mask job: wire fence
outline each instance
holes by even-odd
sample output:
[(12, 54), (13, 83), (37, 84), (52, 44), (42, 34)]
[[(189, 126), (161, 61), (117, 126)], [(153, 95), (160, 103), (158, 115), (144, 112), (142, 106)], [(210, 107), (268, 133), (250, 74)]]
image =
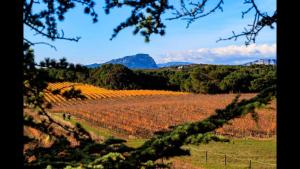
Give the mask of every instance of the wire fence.
[(193, 147), (189, 146), (188, 147), (192, 150), (200, 153), (199, 161), (197, 162), (204, 164), (208, 164), (216, 166), (222, 166), (225, 168), (233, 168), (262, 169), (275, 169), (276, 167), (276, 162), (273, 163), (269, 162), (264, 162), (245, 157), (244, 158), (238, 157), (231, 155), (220, 153), (213, 152), (205, 150), (199, 150)]

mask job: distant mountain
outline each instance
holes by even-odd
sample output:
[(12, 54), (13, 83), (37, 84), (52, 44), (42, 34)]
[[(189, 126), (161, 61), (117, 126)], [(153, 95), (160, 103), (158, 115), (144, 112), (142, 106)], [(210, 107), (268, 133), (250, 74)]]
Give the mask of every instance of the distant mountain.
[(155, 60), (148, 54), (140, 54), (133, 55), (111, 60), (107, 62), (98, 64), (99, 63), (97, 63), (86, 65), (85, 66), (89, 68), (95, 68), (99, 67), (103, 64), (110, 64), (108, 63), (115, 64), (121, 64), (131, 69), (155, 69), (159, 68), (176, 66), (189, 65), (193, 64), (195, 63), (187, 62), (171, 62), (156, 64)]
[(156, 65), (160, 68), (163, 67), (165, 67), (177, 66), (188, 65), (193, 64), (195, 63), (187, 62), (168, 62), (166, 63), (161, 63)]
[(85, 65), (86, 67), (91, 68), (96, 68), (101, 66), (101, 64), (95, 63), (93, 64)]
[(137, 55), (126, 56), (122, 58), (116, 59), (114, 59), (110, 61), (105, 63), (105, 64), (109, 63), (116, 64), (121, 64), (131, 69), (153, 69), (158, 68), (155, 61), (154, 60), (150, 55), (146, 54), (135, 54)]
[(107, 62), (101, 64), (93, 63), (95, 64), (85, 65), (85, 66), (89, 68), (95, 68), (99, 67), (103, 64), (121, 64), (131, 69), (154, 69), (158, 68), (154, 60), (150, 55), (146, 54), (137, 54), (135, 55), (127, 56), (120, 58), (111, 60)]
[(276, 59), (261, 59), (257, 60), (243, 64), (244, 66), (248, 66), (257, 64), (270, 65), (276, 65), (277, 62)]

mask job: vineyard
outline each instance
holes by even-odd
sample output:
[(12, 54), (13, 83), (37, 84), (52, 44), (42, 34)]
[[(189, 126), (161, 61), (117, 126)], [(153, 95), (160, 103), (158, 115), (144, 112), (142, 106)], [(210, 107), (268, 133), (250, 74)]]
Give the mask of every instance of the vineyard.
[[(127, 140), (129, 145), (137, 147), (144, 143), (144, 141), (153, 136), (155, 132), (163, 130), (168, 130), (170, 126), (178, 125), (190, 122), (200, 121), (212, 115), (216, 109), (221, 109), (226, 107), (235, 98), (237, 94), (197, 94), (158, 90), (110, 90), (86, 84), (65, 82), (63, 83), (50, 83), (45, 93), (45, 99), (53, 104), (52, 108), (47, 110), (54, 119), (66, 125), (74, 125), (78, 122), (88, 131), (95, 140), (102, 141), (111, 136)], [(201, 148), (195, 146), (191, 148), (191, 156), (185, 157), (172, 158), (165, 162), (172, 162), (172, 168), (176, 169), (193, 168), (248, 168), (250, 159), (252, 168), (260, 168), (273, 169), (275, 165), (275, 157), (274, 139), (276, 136), (276, 98), (270, 104), (256, 110), (258, 114), (258, 121), (256, 122), (252, 119), (251, 114), (235, 119), (221, 128), (218, 129), (214, 132), (227, 136), (232, 136), (233, 142), (228, 143), (212, 143), (208, 145), (201, 145)], [(47, 147), (53, 144), (53, 139), (50, 139), (48, 135), (41, 133), (29, 127), (23, 129), (25, 134), (36, 137), (42, 140), (41, 145)], [(50, 92), (59, 89), (62, 93), (73, 88), (80, 90), (87, 99), (66, 99), (60, 95)], [(72, 136), (65, 133), (59, 128), (54, 126), (55, 132), (66, 136), (72, 145), (78, 145), (78, 142)], [(241, 94), (240, 99), (249, 99), (255, 96), (256, 93)], [(26, 144), (24, 149), (31, 149), (36, 144)], [(31, 115), (35, 117), (37, 115), (31, 110), (26, 110), (27, 114)], [(254, 140), (244, 140), (250, 137), (254, 137)], [(224, 165), (224, 154), (227, 161)]]
[(61, 89), (61, 92), (67, 91), (73, 87), (77, 90), (80, 90), (85, 97), (87, 98), (86, 101), (101, 99), (106, 98), (115, 98), (133, 96), (137, 96), (158, 95), (179, 95), (188, 94), (184, 92), (178, 92), (159, 90), (110, 90), (102, 88), (87, 84), (77, 83), (65, 82), (63, 82), (59, 83), (49, 83), (47, 89), (45, 93), (45, 100), (55, 105), (71, 105), (75, 104), (72, 102), (77, 101), (81, 99), (72, 98), (74, 99), (67, 100), (63, 97), (60, 95), (56, 95), (50, 92), (54, 90)]
[[(90, 85), (76, 85), (77, 88), (82, 89), (83, 94), (90, 96), (95, 96), (94, 98), (90, 97), (87, 101), (59, 102), (57, 103), (69, 103), (67, 104), (57, 104), (52, 107), (51, 112), (60, 114), (69, 112), (73, 117), (90, 124), (92, 126), (104, 128), (123, 135), (129, 137), (148, 138), (152, 136), (154, 132), (161, 130), (166, 130), (170, 126), (181, 124), (187, 122), (199, 121), (213, 114), (216, 109), (223, 108), (232, 101), (237, 94), (222, 94), (214, 95), (192, 94), (186, 94), (177, 92), (159, 91), (144, 91), (146, 90), (134, 91), (127, 90), (121, 91), (114, 91), (88, 86)], [(249, 136), (258, 137), (271, 137), (275, 135), (276, 123), (276, 116), (275, 101), (270, 105), (258, 110), (259, 120), (257, 124), (252, 120), (250, 115), (232, 121), (232, 125), (227, 125), (217, 131), (218, 133), (241, 137)], [(254, 94), (242, 94), (240, 99), (247, 99), (256, 95)], [(103, 99), (104, 94), (107, 99)], [(53, 83), (50, 87), (54, 87)], [(57, 88), (62, 86), (54, 86)]]

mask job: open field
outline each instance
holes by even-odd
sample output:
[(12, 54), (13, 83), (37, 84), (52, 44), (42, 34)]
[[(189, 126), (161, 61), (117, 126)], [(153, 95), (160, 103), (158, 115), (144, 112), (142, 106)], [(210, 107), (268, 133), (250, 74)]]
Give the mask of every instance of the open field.
[[(92, 125), (92, 126), (104, 128), (128, 137), (149, 138), (156, 131), (168, 129), (168, 126), (176, 125), (188, 122), (198, 121), (203, 119), (214, 113), (215, 109), (223, 108), (232, 101), (232, 99), (237, 95), (233, 94), (205, 95), (198, 94), (186, 94), (184, 95), (178, 95), (174, 96), (170, 95), (163, 95), (123, 97), (85, 101), (84, 102), (80, 101), (75, 102), (71, 105), (55, 105), (51, 110), (52, 113), (64, 113), (69, 112), (73, 116), (81, 119)], [(231, 121), (233, 125), (227, 125), (216, 131), (219, 133), (232, 136), (241, 137), (272, 137), (276, 132), (276, 111), (275, 100), (272, 104), (258, 110), (259, 120), (257, 124), (252, 120), (250, 115)], [(256, 95), (254, 94), (242, 94), (240, 99), (250, 98)]]
[[(250, 162), (251, 159), (251, 169), (276, 169), (276, 140), (275, 135), (274, 137), (265, 139), (239, 138), (231, 138), (229, 143), (225, 143), (211, 142), (208, 144), (201, 144), (200, 146), (190, 145), (184, 147), (191, 150), (191, 156), (177, 157), (166, 161), (172, 162), (172, 169), (219, 169), (223, 168), (232, 169), (244, 169), (249, 168)], [(90, 126), (90, 124), (75, 117), (67, 122), (74, 124), (78, 122), (88, 131), (94, 134), (99, 137), (107, 138), (111, 136), (119, 136), (109, 130), (97, 127)], [(137, 147), (143, 144), (147, 139), (138, 139), (132, 138), (127, 140), (127, 145), (133, 147)], [(62, 117), (55, 114), (56, 119), (57, 119)], [(226, 165), (225, 167), (224, 159), (226, 153)], [(208, 157), (206, 162), (206, 152)]]
[[(263, 140), (252, 139), (246, 138), (241, 138), (237, 139), (231, 139), (231, 143), (224, 143), (212, 142), (205, 145), (201, 144), (200, 146), (190, 145), (185, 147), (191, 150), (191, 156), (177, 157), (171, 160), (173, 161), (180, 160), (181, 162), (190, 164), (195, 167), (205, 168), (210, 169), (246, 169), (250, 168), (250, 159), (251, 161), (251, 169), (276, 169), (276, 139), (272, 138)], [(225, 164), (225, 153), (226, 155), (226, 167)], [(206, 159), (206, 151), (207, 153), (207, 162)]]

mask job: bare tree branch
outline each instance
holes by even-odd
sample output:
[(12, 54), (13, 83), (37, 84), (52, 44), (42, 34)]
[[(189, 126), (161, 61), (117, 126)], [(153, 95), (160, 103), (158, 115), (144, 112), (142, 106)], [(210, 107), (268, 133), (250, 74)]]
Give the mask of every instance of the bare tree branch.
[[(67, 12), (71, 9), (75, 7), (75, 4), (81, 4), (84, 8), (84, 13), (92, 16), (94, 24), (97, 20), (98, 14), (94, 11), (95, 2), (92, 0), (49, 0), (45, 1), (33, 0), (24, 0), (23, 11), (24, 9), (23, 18), (23, 22), (25, 26), (30, 28), (36, 35), (40, 35), (49, 39), (53, 41), (57, 39), (60, 40), (65, 40), (79, 42), (80, 37), (69, 38), (64, 36), (64, 32), (59, 33), (57, 29), (57, 21), (63, 21)], [(46, 9), (44, 6), (41, 11), (32, 10), (39, 5), (46, 5)], [(38, 42), (29, 44), (47, 44), (53, 48), (54, 46), (44, 42)]]
[(60, 39), (61, 40), (66, 40), (78, 42), (81, 38), (81, 37), (72, 38), (68, 38), (64, 37), (64, 33), (62, 36), (58, 34), (54, 35), (51, 35), (42, 31), (43, 30), (40, 30), (28, 22), (24, 22), (24, 24), (31, 28), (33, 30), (38, 34), (46, 37), (52, 40)]
[(33, 46), (39, 44), (43, 44), (49, 46), (55, 50), (56, 52), (57, 50), (57, 48), (55, 46), (50, 44), (51, 43), (43, 42), (32, 42), (25, 38), (23, 40), (29, 44)]
[(202, 2), (195, 3), (191, 2), (188, 4), (193, 7), (190, 9), (187, 7), (184, 1), (185, 0), (181, 0), (180, 5), (181, 3), (181, 9), (180, 11), (175, 9), (177, 11), (173, 14), (175, 14), (175, 17), (169, 18), (167, 18), (167, 20), (171, 20), (178, 19), (187, 20), (187, 22), (188, 22), (186, 27), (188, 28), (191, 23), (198, 19), (209, 15), (215, 12), (216, 12), (217, 9), (220, 9), (222, 12), (223, 10), (223, 9), (221, 5), (224, 3), (223, 0), (219, 0), (219, 1), (214, 8), (213, 8), (207, 12), (206, 13), (204, 9), (208, 2), (208, 0), (202, 0)]
[[(243, 4), (250, 4), (250, 6), (247, 10), (242, 12), (242, 18), (244, 18), (244, 16), (252, 11), (254, 11), (254, 15), (252, 24), (248, 25), (248, 29), (245, 27), (243, 32), (236, 34), (233, 30), (233, 35), (227, 38), (220, 38), (217, 42), (224, 40), (229, 40), (233, 39), (236, 40), (240, 37), (245, 37), (246, 39), (245, 44), (248, 45), (253, 42), (254, 44), (256, 39), (256, 38), (261, 30), (265, 27), (268, 26), (272, 29), (274, 28), (272, 23), (277, 23), (277, 12), (274, 13), (273, 16), (268, 16), (267, 13), (262, 13), (257, 6), (254, 0), (245, 0)], [(173, 9), (175, 10), (174, 17), (166, 19), (169, 20), (179, 19), (186, 20), (187, 22), (187, 28), (189, 27), (191, 23), (202, 17), (204, 17), (216, 12), (217, 9), (223, 10), (222, 8), (223, 0), (219, 0), (213, 8), (207, 12), (206, 13), (204, 9), (210, 1), (206, 0), (200, 0), (196, 3), (191, 1), (187, 4), (186, 5), (186, 0), (180, 0), (180, 9)]]
[(277, 11), (274, 12), (273, 16), (268, 16), (266, 13), (264, 14), (259, 10), (254, 0), (245, 0), (244, 3), (245, 4), (249, 4), (251, 5), (246, 11), (242, 12), (242, 18), (244, 18), (244, 16), (254, 9), (255, 15), (254, 13), (253, 23), (249, 25), (248, 24), (249, 29), (248, 30), (245, 26), (244, 31), (239, 34), (235, 34), (233, 31), (233, 35), (229, 37), (225, 38), (220, 38), (220, 39), (215, 42), (217, 42), (225, 40), (230, 40), (232, 39), (237, 40), (237, 38), (241, 37), (245, 37), (246, 39), (245, 44), (246, 46), (250, 44), (251, 42), (255, 43), (256, 42), (256, 38), (261, 30), (265, 27), (268, 26), (272, 29), (274, 28), (272, 24), (277, 23)]

